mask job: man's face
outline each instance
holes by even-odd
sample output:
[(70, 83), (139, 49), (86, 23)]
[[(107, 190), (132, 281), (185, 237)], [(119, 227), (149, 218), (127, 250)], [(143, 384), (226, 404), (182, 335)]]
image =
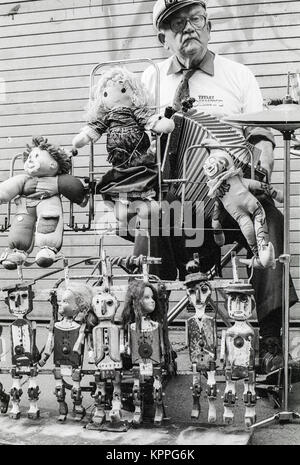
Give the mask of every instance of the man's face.
[[(191, 5), (183, 8), (166, 19), (166, 26), (162, 29), (164, 46), (179, 58), (192, 58), (196, 57), (200, 62), (207, 50), (207, 46), (210, 38), (210, 26), (207, 21), (206, 24), (203, 28), (195, 26), (193, 22), (197, 24), (200, 16), (206, 16), (206, 10), (200, 5)], [(171, 24), (175, 25), (186, 19), (192, 20), (185, 22), (185, 26), (181, 32), (174, 32), (174, 25), (171, 30)]]

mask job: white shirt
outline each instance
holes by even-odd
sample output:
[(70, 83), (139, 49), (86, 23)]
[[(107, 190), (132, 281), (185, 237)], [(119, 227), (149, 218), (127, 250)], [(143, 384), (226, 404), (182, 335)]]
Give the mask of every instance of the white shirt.
[[(196, 99), (194, 106), (197, 110), (219, 117), (243, 113), (251, 113), (263, 110), (263, 102), (262, 95), (255, 77), (248, 67), (242, 64), (233, 61), (215, 54), (214, 67), (214, 75), (210, 75), (200, 69), (196, 70), (189, 80), (189, 84), (190, 96)], [(182, 77), (182, 73), (168, 73), (171, 64), (174, 57), (171, 57), (158, 64), (160, 72), (160, 100), (159, 105), (163, 108), (172, 104), (175, 92)], [(144, 72), (142, 76), (142, 80), (154, 100), (155, 94), (155, 70), (153, 66), (149, 66)]]

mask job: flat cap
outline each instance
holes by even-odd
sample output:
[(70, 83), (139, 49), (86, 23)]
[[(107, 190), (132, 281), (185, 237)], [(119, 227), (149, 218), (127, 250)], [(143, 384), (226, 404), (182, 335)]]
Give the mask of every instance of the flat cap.
[(174, 13), (184, 7), (192, 5), (200, 5), (206, 9), (206, 2), (203, 0), (157, 0), (154, 6), (153, 11), (153, 23), (154, 27), (158, 30), (160, 25), (162, 21), (166, 19), (169, 15)]

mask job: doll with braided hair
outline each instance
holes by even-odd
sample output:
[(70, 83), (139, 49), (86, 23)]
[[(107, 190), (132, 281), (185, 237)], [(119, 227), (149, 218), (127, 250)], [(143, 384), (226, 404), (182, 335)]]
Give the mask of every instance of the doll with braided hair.
[(141, 423), (145, 414), (146, 400), (146, 392), (147, 386), (152, 385), (152, 394), (155, 408), (154, 417), (154, 423), (158, 425), (162, 424), (164, 409), (162, 398), (162, 369), (164, 365), (164, 355), (166, 351), (164, 330), (165, 326), (165, 320), (164, 307), (160, 305), (158, 292), (154, 286), (147, 282), (133, 280), (129, 284), (124, 304), (123, 319), (124, 328), (128, 328), (129, 339), (128, 350), (131, 357), (134, 382), (133, 385), (133, 400), (135, 409), (133, 416), (133, 423), (137, 425)]
[(80, 205), (85, 201), (85, 192), (84, 187), (80, 180), (69, 174), (71, 163), (69, 156), (62, 148), (52, 145), (45, 137), (33, 137), (31, 145), (27, 145), (24, 155), (24, 173), (16, 175), (0, 183), (0, 204), (14, 200), (16, 207), (16, 212), (8, 236), (8, 247), (0, 257), (0, 263), (7, 269), (14, 269), (23, 264), (35, 245), (39, 248), (36, 258), (37, 266), (46, 267), (51, 266), (56, 259), (56, 255), (62, 246), (63, 232), (63, 215), (61, 195)]

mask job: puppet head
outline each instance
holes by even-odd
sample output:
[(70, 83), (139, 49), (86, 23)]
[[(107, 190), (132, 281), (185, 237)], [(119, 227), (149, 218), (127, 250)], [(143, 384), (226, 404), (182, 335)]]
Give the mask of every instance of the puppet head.
[(119, 303), (116, 297), (109, 292), (99, 292), (94, 296), (93, 301), (93, 305), (94, 311), (99, 321), (104, 320), (109, 320), (113, 322), (115, 317), (116, 312), (119, 306)]
[(244, 321), (250, 318), (255, 308), (254, 290), (250, 284), (238, 283), (234, 283), (224, 290), (228, 296), (227, 306), (229, 317), (235, 320)]
[(134, 280), (129, 283), (129, 284), (124, 304), (123, 321), (125, 325), (136, 321), (137, 330), (141, 328), (142, 317), (150, 317), (151, 320), (163, 323), (163, 307), (159, 304), (158, 293), (154, 286), (149, 283), (146, 283), (142, 281)]
[(41, 136), (42, 137), (36, 137), (32, 139), (32, 145), (28, 145), (23, 155), (24, 159), (24, 170), (31, 176), (39, 177), (50, 176), (55, 176), (58, 174), (67, 174), (71, 168), (71, 161), (68, 155), (61, 147), (57, 147), (49, 143), (47, 139)]
[(92, 99), (88, 104), (86, 116), (87, 121), (94, 121), (104, 115), (109, 111), (118, 107), (140, 108), (149, 104), (147, 91), (137, 76), (124, 67), (117, 66), (108, 69), (100, 78), (94, 90), (94, 94)]
[(79, 322), (85, 320), (89, 312), (92, 311), (92, 305), (93, 293), (91, 287), (83, 283), (77, 282), (68, 285), (61, 297), (59, 309), (59, 313), (63, 318), (75, 320)]
[(23, 317), (29, 313), (33, 310), (33, 303), (34, 293), (32, 289), (32, 283), (21, 282), (22, 283), (6, 287), (1, 290), (7, 291), (7, 297), (5, 297), (5, 303), (7, 304), (10, 313), (18, 317)]
[(204, 164), (203, 169), (205, 174), (208, 178), (212, 179), (231, 168), (234, 164), (233, 160), (226, 150), (222, 148), (218, 142), (212, 139), (208, 139), (203, 142), (209, 154)]

